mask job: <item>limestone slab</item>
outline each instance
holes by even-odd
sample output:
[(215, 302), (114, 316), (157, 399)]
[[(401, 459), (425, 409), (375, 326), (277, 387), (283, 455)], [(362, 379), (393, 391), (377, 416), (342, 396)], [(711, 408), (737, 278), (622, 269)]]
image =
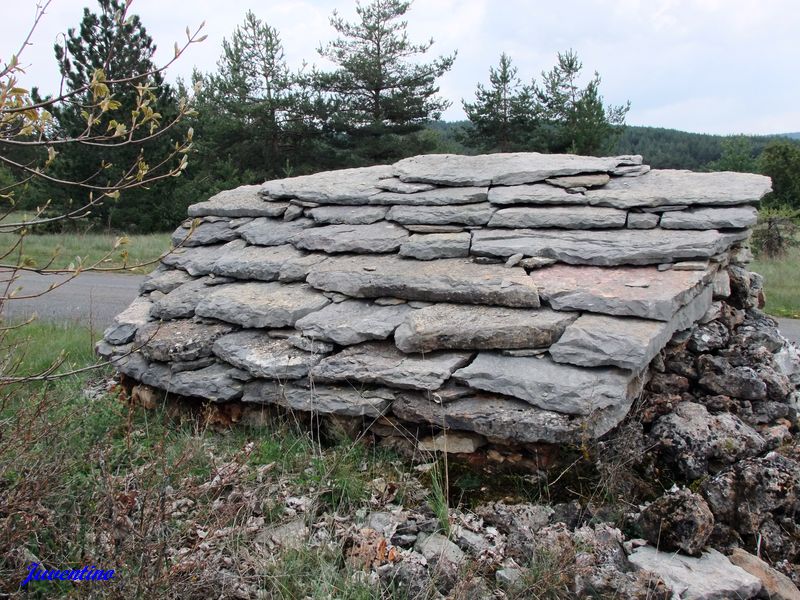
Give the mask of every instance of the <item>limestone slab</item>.
[(416, 234), (412, 235), (401, 245), (399, 255), (422, 260), (433, 260), (445, 258), (455, 258), (468, 256), (471, 242), (471, 235), (465, 231), (458, 233), (448, 233)]
[(158, 291), (162, 293), (166, 294), (184, 283), (190, 281), (194, 278), (186, 272), (180, 269), (172, 269), (162, 264), (145, 277), (140, 287), (140, 292)]
[(238, 237), (237, 233), (227, 220), (220, 220), (209, 222), (201, 222), (193, 229), (181, 226), (177, 228), (171, 237), (171, 243), (175, 246), (180, 245), (184, 247), (201, 246), (228, 242)]
[(745, 207), (719, 208), (705, 208), (665, 212), (661, 218), (660, 226), (665, 229), (683, 229), (696, 230), (738, 228), (749, 228), (756, 224), (758, 217), (758, 210), (750, 205)]
[(474, 388), (516, 398), (539, 408), (574, 415), (588, 415), (597, 410), (629, 402), (640, 392), (640, 379), (628, 372), (612, 368), (590, 369), (557, 363), (546, 357), (511, 357), (492, 352), (481, 352), (470, 365), (455, 372), (452, 377)]
[(125, 344), (133, 339), (138, 329), (146, 324), (150, 319), (151, 310), (153, 305), (149, 298), (143, 297), (136, 297), (128, 307), (114, 318), (112, 323), (104, 332), (103, 337), (106, 342), (115, 345)]
[(322, 207), (313, 208), (308, 211), (309, 216), (314, 219), (315, 222), (325, 224), (338, 224), (355, 225), (370, 224), (383, 220), (389, 208), (377, 206), (320, 206)]
[(288, 243), (280, 246), (250, 246), (233, 250), (222, 255), (214, 264), (212, 268), (213, 273), (246, 280), (272, 281), (277, 280), (289, 282), (294, 281), (304, 281), (311, 266), (319, 263), (327, 258), (325, 254), (315, 253), (310, 254), (298, 250)]
[(366, 256), (362, 257), (334, 257), (311, 268), (307, 281), (314, 287), (322, 290), (342, 293), (352, 297), (365, 298), (377, 298), (387, 296), (415, 300), (493, 305), (519, 307), (538, 307), (539, 300), (534, 281), (521, 268), (499, 269), (490, 265), (479, 265), (465, 259), (445, 259), (429, 262), (410, 262), (395, 256)]
[(541, 296), (555, 310), (579, 310), (611, 315), (634, 316), (668, 322), (678, 310), (701, 291), (706, 284), (712, 281), (715, 271), (659, 271), (653, 267), (625, 267), (607, 268), (583, 266), (556, 265), (535, 271), (531, 276), (536, 282)]
[(281, 217), (289, 204), (285, 202), (267, 202), (260, 194), (261, 185), (249, 185), (230, 190), (224, 191), (212, 196), (209, 200), (192, 205), (188, 209), (188, 216), (193, 217), (213, 216), (228, 217)]
[(290, 242), (292, 238), (314, 224), (312, 220), (303, 218), (290, 221), (284, 221), (275, 219), (259, 218), (241, 227), (238, 231), (241, 237), (251, 244), (265, 246), (274, 246), (283, 245)]
[(487, 200), (488, 192), (488, 187), (444, 187), (413, 193), (396, 193), (384, 192), (371, 197), (370, 204), (387, 205), (439, 206), (446, 205), (460, 205), (483, 202)]
[(314, 380), (323, 382), (340, 381), (354, 381), (395, 387), (405, 389), (434, 390), (442, 386), (454, 371), (468, 362), (471, 354), (463, 353), (437, 353), (421, 356), (410, 356), (402, 353), (391, 343), (372, 342), (346, 348), (337, 354), (325, 358), (312, 370), (311, 375)]
[(638, 213), (628, 212), (627, 227), (631, 229), (651, 229), (658, 226), (660, 219), (660, 215), (653, 213)]
[(348, 252), (369, 254), (374, 253), (396, 252), (409, 235), (405, 229), (392, 223), (382, 221), (366, 225), (331, 225), (307, 229), (294, 236), (292, 242), (296, 247), (308, 250), (317, 250), (329, 253), (337, 253)]
[(610, 180), (610, 176), (605, 173), (599, 174), (575, 175), (562, 177), (550, 178), (546, 180), (547, 184), (564, 188), (590, 188), (601, 187), (607, 184)]
[(512, 186), (499, 186), (490, 188), (488, 195), (488, 201), (495, 205), (518, 205), (522, 204), (541, 205), (584, 205), (588, 204), (583, 195), (570, 193), (564, 189), (543, 183)]
[(329, 305), (319, 311), (309, 314), (296, 322), (295, 327), (308, 337), (325, 341), (330, 341), (342, 345), (351, 345), (370, 340), (380, 340), (388, 338), (413, 309), (406, 304), (387, 306), (380, 306), (363, 300), (348, 300), (343, 302)]
[(217, 357), (234, 366), (246, 371), (255, 377), (280, 380), (299, 379), (307, 376), (310, 369), (319, 362), (320, 356), (298, 349), (285, 339), (272, 338), (266, 332), (259, 330), (246, 330), (221, 336), (213, 344), (213, 352)]
[(393, 206), (387, 214), (386, 219), (402, 224), (415, 225), (446, 225), (450, 224), (465, 225), (486, 225), (496, 211), (488, 202), (473, 204), (468, 204), (456, 206)]
[(228, 324), (220, 323), (205, 323), (182, 319), (165, 322), (151, 322), (138, 330), (135, 340), (135, 346), (141, 349), (142, 354), (149, 360), (162, 362), (183, 361), (192, 361), (210, 356), (212, 346), (216, 339), (232, 331), (234, 327)]
[(577, 313), (559, 312), (546, 309), (533, 310), (527, 309), (440, 303), (411, 312), (395, 333), (395, 343), (402, 352), (430, 352), (436, 350), (468, 349), (473, 350), (535, 348), (546, 348), (558, 340), (566, 327), (578, 317)]
[(676, 313), (670, 321), (659, 321), (628, 317), (618, 317), (585, 313), (567, 327), (560, 339), (549, 348), (551, 358), (556, 362), (588, 367), (605, 366), (614, 366), (638, 372), (642, 371), (670, 340), (675, 332), (686, 329), (702, 317), (711, 305), (711, 290), (710, 286)]
[(627, 217), (626, 211), (610, 208), (582, 206), (542, 206), (538, 207), (516, 207), (498, 210), (488, 223), (488, 227), (513, 228), (551, 228), (584, 229), (620, 228), (625, 226)]
[(223, 278), (203, 277), (183, 284), (153, 303), (151, 311), (151, 318), (169, 320), (167, 319), (187, 318), (193, 316), (198, 303), (210, 294), (214, 286), (229, 282), (231, 279)]
[(293, 326), (296, 321), (306, 315), (322, 308), (330, 302), (325, 296), (305, 285), (295, 284), (249, 282), (226, 284), (215, 289), (200, 301), (195, 310), (197, 315), (211, 318), (215, 318), (250, 328), (279, 327)]
[(352, 205), (367, 204), (370, 197), (382, 191), (378, 186), (379, 181), (392, 176), (393, 170), (391, 166), (375, 166), (369, 167), (345, 169), (265, 182), (261, 189), (262, 195), (280, 199), (292, 198), (324, 204), (339, 204)]
[(528, 256), (541, 256), (555, 259), (570, 264), (596, 265), (600, 266), (660, 264), (678, 259), (707, 258), (728, 249), (749, 236), (748, 231), (723, 233), (716, 230), (702, 231), (633, 230), (625, 229), (614, 231), (592, 230), (579, 230), (518, 229), (514, 230), (480, 230), (473, 232), (472, 254), (507, 258), (518, 253)]
[(637, 177), (616, 178), (602, 188), (587, 191), (585, 195), (589, 204), (626, 209), (636, 207), (655, 207), (673, 205), (685, 205), (726, 206), (755, 203), (771, 190), (771, 183), (768, 177), (756, 174), (723, 172), (697, 173), (681, 170), (653, 170), (648, 173)]
[(621, 165), (632, 164), (633, 157), (607, 157), (603, 158), (572, 155), (557, 155), (533, 153), (500, 153), (487, 155), (471, 156), (448, 154), (440, 154), (417, 156), (401, 160), (394, 165), (394, 175), (406, 182), (418, 182), (455, 186), (516, 185), (541, 181), (551, 177), (610, 171)]
[(162, 264), (184, 270), (190, 275), (194, 276), (207, 275), (212, 273), (214, 263), (222, 256), (229, 252), (243, 248), (247, 244), (242, 240), (234, 240), (226, 244), (176, 249), (165, 256), (162, 260)]
[(394, 391), (383, 388), (358, 388), (348, 385), (316, 385), (310, 388), (289, 384), (285, 386), (278, 386), (271, 382), (249, 382), (245, 387), (242, 400), (246, 402), (254, 402), (279, 405), (289, 409), (316, 413), (355, 417), (377, 418), (386, 413), (396, 395)]
[(392, 405), (392, 413), (405, 421), (429, 423), (438, 427), (445, 427), (456, 430), (471, 431), (491, 438), (507, 440), (512, 443), (580, 444), (588, 438), (597, 438), (609, 431), (625, 417), (630, 407), (630, 403), (621, 402), (605, 409), (598, 410), (587, 416), (577, 417), (535, 407), (524, 401), (476, 391), (467, 396), (445, 403), (435, 402), (422, 393), (400, 393)]
[(139, 380), (146, 384), (180, 396), (199, 397), (215, 402), (223, 402), (237, 399), (242, 395), (243, 381), (249, 378), (246, 373), (227, 365), (216, 364), (200, 369), (188, 371), (173, 372), (168, 366), (161, 363), (152, 363), (141, 376)]
[(733, 565), (726, 556), (715, 550), (710, 548), (699, 557), (691, 557), (677, 553), (660, 551), (651, 546), (642, 546), (635, 549), (629, 557), (630, 562), (640, 569), (652, 572), (661, 577), (666, 584), (672, 589), (674, 596), (686, 600), (720, 600), (730, 598), (752, 598), (762, 589), (760, 580), (739, 567)]

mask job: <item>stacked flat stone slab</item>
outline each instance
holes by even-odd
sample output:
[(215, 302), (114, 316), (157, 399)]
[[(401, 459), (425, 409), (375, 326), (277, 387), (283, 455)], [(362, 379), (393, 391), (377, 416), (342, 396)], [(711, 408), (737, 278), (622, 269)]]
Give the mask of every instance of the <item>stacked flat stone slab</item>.
[(393, 165), (335, 171), (274, 181), (224, 192), (189, 208), (190, 219), (174, 233), (173, 242), (179, 246), (143, 284), (141, 296), (110, 327), (98, 347), (126, 376), (175, 394), (216, 402), (241, 401), (362, 419), (376, 435), (392, 437), (393, 432), (455, 430), (474, 437), (473, 446), (576, 443), (606, 433), (625, 417), (648, 375), (649, 364), (674, 335), (714, 312), (713, 302), (730, 293), (728, 267), (736, 269), (756, 217), (755, 205), (771, 187), (768, 178), (748, 174), (650, 170), (639, 156), (599, 157), (522, 153), (481, 156), (431, 155), (408, 158)]

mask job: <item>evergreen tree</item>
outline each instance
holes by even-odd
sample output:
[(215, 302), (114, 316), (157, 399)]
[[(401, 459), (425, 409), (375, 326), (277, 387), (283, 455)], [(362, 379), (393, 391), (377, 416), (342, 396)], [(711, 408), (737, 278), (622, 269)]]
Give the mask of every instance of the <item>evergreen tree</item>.
[(334, 139), (354, 153), (353, 162), (386, 162), (419, 150), (422, 138), (409, 135), (422, 130), (428, 121), (437, 119), (450, 103), (437, 96), (439, 89), (435, 81), (452, 67), (456, 55), (441, 56), (428, 63), (418, 63), (412, 58), (426, 54), (434, 43), (432, 39), (422, 44), (410, 43), (406, 30), (407, 22), (402, 19), (412, 2), (400, 0), (372, 0), (368, 5), (356, 4), (358, 20), (352, 23), (345, 21), (335, 10), (330, 22), (341, 37), (318, 49), (320, 54), (339, 66), (333, 73), (316, 73), (316, 84), (321, 91), (331, 95), (334, 105), (328, 121), (335, 133)]
[(619, 131), (631, 104), (605, 106), (599, 91), (600, 77), (597, 71), (584, 89), (579, 86), (578, 81), (583, 66), (575, 52), (570, 50), (559, 54), (557, 63), (551, 71), (542, 73), (542, 87), (536, 87), (537, 102), (542, 115), (547, 150), (551, 152), (569, 152), (588, 155), (608, 152), (615, 141), (613, 134)]
[(510, 57), (503, 52), (497, 69), (490, 67), (488, 88), (479, 83), (475, 95), (475, 100), (472, 104), (462, 100), (462, 106), (471, 124), (471, 128), (467, 130), (465, 141), (468, 145), (483, 151), (496, 151), (505, 152), (529, 149), (532, 143), (531, 137), (537, 127), (537, 117), (532, 85), (523, 85), (517, 74), (517, 68), (513, 66)]
[(795, 209), (800, 209), (800, 144), (789, 140), (781, 140), (769, 144), (764, 150), (760, 158), (761, 169), (764, 174), (771, 177), (773, 190), (764, 200), (765, 205), (775, 207), (785, 207)]
[[(69, 101), (55, 108), (56, 137), (89, 138), (115, 131), (132, 143), (113, 145), (74, 144), (65, 150), (55, 170), (60, 178), (72, 181), (93, 180), (111, 185), (126, 175), (124, 171), (146, 155), (165, 155), (173, 144), (166, 136), (150, 139), (163, 122), (171, 122), (178, 113), (176, 92), (163, 81), (152, 60), (156, 47), (137, 15), (126, 15), (126, 3), (122, 0), (98, 0), (99, 12), (94, 13), (85, 7), (79, 30), (69, 28), (64, 45), (56, 44), (54, 49)], [(186, 208), (170, 203), (172, 181), (166, 180), (154, 184), (150, 189), (130, 191), (123, 202), (106, 201), (103, 205), (92, 207), (92, 220), (112, 227), (146, 231), (170, 228), (180, 219)], [(59, 208), (72, 202), (72, 195), (61, 187), (50, 189)], [(96, 111), (97, 85), (107, 88), (102, 115)], [(151, 166), (139, 163), (146, 171)]]
[(758, 167), (756, 159), (754, 155), (753, 145), (750, 139), (743, 135), (727, 137), (721, 140), (720, 144), (721, 150), (721, 155), (719, 159), (709, 164), (708, 169), (715, 171), (724, 171), (747, 172), (754, 173), (758, 172)]

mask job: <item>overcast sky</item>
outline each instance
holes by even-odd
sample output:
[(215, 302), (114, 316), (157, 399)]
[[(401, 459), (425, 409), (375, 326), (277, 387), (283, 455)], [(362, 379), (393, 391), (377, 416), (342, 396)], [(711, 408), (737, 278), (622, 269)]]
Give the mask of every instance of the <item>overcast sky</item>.
[[(436, 39), (432, 51), (441, 54), (459, 50), (454, 67), (440, 82), (442, 94), (454, 102), (444, 117), (449, 120), (462, 119), (461, 98), (473, 99), (476, 82), (487, 82), (489, 67), (496, 64), (502, 51), (511, 56), (523, 79), (538, 78), (541, 71), (553, 67), (558, 51), (574, 48), (582, 60), (587, 78), (596, 70), (602, 75), (601, 92), (608, 103), (632, 102), (627, 123), (718, 134), (741, 133), (763, 134), (800, 131), (800, 1), (789, 0), (416, 0), (407, 16), (412, 40)], [(319, 42), (329, 40), (335, 35), (327, 19), (334, 8), (347, 18), (355, 15), (353, 0), (134, 0), (132, 7), (160, 48), (157, 58), (162, 62), (170, 57), (174, 43), (185, 39), (185, 26), (195, 28), (204, 20), (208, 40), (191, 48), (171, 71), (170, 79), (188, 76), (194, 66), (204, 71), (214, 70), (223, 38), (229, 36), (249, 8), (280, 31), (290, 65), (299, 65), (303, 60), (323, 65), (316, 52)], [(54, 0), (21, 60), (29, 66), (23, 83), (54, 91), (58, 81), (52, 48), (60, 33), (80, 23), (83, 6), (97, 7), (88, 0)], [(3, 17), (0, 21), (0, 60), (5, 61), (17, 50), (35, 15), (36, 0), (3, 0)]]

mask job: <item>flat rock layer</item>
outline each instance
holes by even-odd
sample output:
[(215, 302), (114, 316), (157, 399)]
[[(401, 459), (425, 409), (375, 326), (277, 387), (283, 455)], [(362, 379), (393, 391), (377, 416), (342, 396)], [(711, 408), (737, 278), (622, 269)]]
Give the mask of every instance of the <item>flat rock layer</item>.
[(281, 217), (288, 206), (286, 202), (276, 203), (266, 202), (260, 194), (261, 186), (252, 185), (221, 192), (213, 196), (207, 201), (194, 204), (188, 208), (188, 216), (193, 217), (213, 216), (228, 217)]
[(517, 229), (513, 230), (480, 230), (473, 233), (472, 253), (478, 255), (509, 257), (516, 254), (554, 258), (564, 263), (602, 266), (659, 264), (679, 259), (708, 258), (727, 250), (734, 244), (747, 239), (749, 232), (724, 233), (714, 230), (697, 232), (692, 231), (637, 230), (627, 229), (616, 231), (574, 230), (556, 231), (545, 229)]
[(203, 298), (195, 308), (196, 315), (211, 317), (250, 328), (277, 327), (293, 326), (297, 320), (310, 313), (322, 308), (329, 303), (329, 299), (305, 285), (295, 284), (265, 283), (248, 282), (227, 284), (219, 287)]
[(147, 359), (163, 362), (180, 361), (191, 361), (210, 356), (214, 341), (221, 336), (231, 332), (235, 327), (224, 323), (200, 322), (189, 320), (177, 320), (165, 322), (151, 322), (140, 328), (136, 333), (135, 344)]
[(432, 262), (411, 262), (392, 256), (365, 256), (361, 257), (332, 258), (311, 268), (307, 281), (310, 285), (321, 290), (337, 292), (359, 298), (376, 298), (388, 296), (413, 300), (482, 304), (518, 307), (539, 307), (539, 300), (534, 281), (521, 268), (499, 269), (490, 265), (480, 265), (464, 259), (444, 259)]
[(471, 354), (459, 353), (438, 353), (422, 356), (409, 356), (400, 352), (392, 344), (372, 342), (346, 348), (337, 354), (324, 359), (312, 370), (311, 375), (315, 380), (324, 382), (341, 381), (351, 381), (384, 385), (405, 389), (430, 390), (439, 389), (455, 370), (468, 362)]
[(445, 154), (418, 156), (401, 160), (393, 166), (394, 174), (405, 182), (419, 182), (441, 185), (460, 186), (513, 185), (543, 181), (548, 178), (559, 176), (598, 172), (609, 172), (621, 165), (641, 164), (641, 157), (607, 157), (603, 158), (571, 155), (559, 155), (531, 153), (507, 153), (476, 156)]
[(612, 208), (581, 206), (543, 206), (541, 207), (515, 207), (500, 210), (496, 212), (488, 223), (488, 227), (513, 228), (543, 228), (586, 229), (620, 228), (625, 226), (628, 214), (624, 211)]
[(725, 229), (732, 228), (737, 229), (753, 227), (758, 219), (758, 210), (750, 205), (745, 207), (717, 208), (701, 208), (682, 211), (669, 211), (664, 213), (660, 220), (660, 227), (667, 229), (688, 229), (692, 230)]
[(461, 349), (476, 350), (532, 348), (546, 348), (558, 340), (565, 328), (577, 318), (577, 313), (560, 312), (544, 309), (536, 310), (440, 303), (411, 312), (395, 333), (395, 343), (400, 350), (409, 353)]
[(579, 310), (602, 314), (625, 316), (634, 316), (664, 321), (669, 321), (678, 310), (701, 291), (703, 286), (711, 282), (715, 273), (713, 269), (701, 271), (659, 271), (654, 267), (618, 267), (612, 268), (584, 266), (554, 265), (531, 273), (541, 296), (555, 310)]
[(464, 187), (462, 188), (438, 188), (412, 193), (394, 193), (384, 192), (371, 197), (370, 204), (387, 205), (439, 206), (444, 205), (460, 205), (487, 201), (488, 191), (487, 187)]
[(297, 349), (286, 340), (273, 338), (261, 330), (246, 330), (222, 336), (213, 343), (213, 353), (221, 359), (248, 372), (255, 377), (280, 380), (299, 379), (307, 376), (310, 369), (319, 362), (320, 356)]
[(632, 374), (618, 369), (585, 369), (557, 363), (545, 357), (511, 357), (492, 352), (481, 352), (470, 365), (455, 372), (454, 378), (474, 388), (520, 399), (541, 409), (575, 415), (588, 415), (597, 410), (629, 402), (639, 393), (640, 380)]
[(261, 195), (272, 198), (292, 198), (324, 204), (335, 204), (352, 205), (367, 204), (370, 197), (383, 191), (378, 186), (379, 181), (392, 175), (393, 170), (392, 166), (375, 166), (338, 170), (266, 182), (261, 188)]
[(327, 258), (325, 254), (310, 254), (297, 250), (290, 243), (278, 246), (250, 246), (233, 249), (221, 255), (214, 263), (211, 269), (214, 274), (223, 275), (245, 280), (274, 281), (304, 281), (311, 266), (315, 265)]
[(306, 229), (294, 236), (292, 242), (296, 247), (308, 250), (317, 250), (332, 253), (350, 252), (357, 253), (383, 253), (397, 251), (409, 235), (407, 230), (392, 223), (381, 222), (365, 225), (331, 225)]
[(413, 309), (406, 304), (383, 306), (360, 300), (349, 300), (339, 303), (331, 304), (298, 320), (294, 326), (306, 336), (317, 340), (328, 341), (343, 345), (351, 345), (370, 340), (380, 340), (388, 338)]

